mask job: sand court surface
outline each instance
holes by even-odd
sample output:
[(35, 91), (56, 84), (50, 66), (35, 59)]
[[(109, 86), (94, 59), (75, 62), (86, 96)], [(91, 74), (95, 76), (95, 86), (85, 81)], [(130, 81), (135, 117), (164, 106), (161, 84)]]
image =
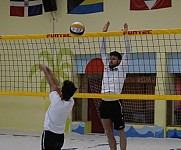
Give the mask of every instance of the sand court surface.
[[(0, 150), (40, 150), (41, 133), (32, 133), (5, 131), (1, 131), (0, 134)], [(91, 134), (83, 135), (75, 133), (70, 133), (72, 134), (66, 134), (65, 137), (65, 142), (63, 147), (62, 150), (109, 150), (109, 148), (106, 137), (104, 134)], [(181, 139), (165, 138), (166, 139), (160, 138), (127, 138), (128, 140), (128, 145), (127, 150), (181, 150)], [(118, 146), (118, 150), (120, 149), (119, 146), (119, 142), (118, 137), (116, 137)]]

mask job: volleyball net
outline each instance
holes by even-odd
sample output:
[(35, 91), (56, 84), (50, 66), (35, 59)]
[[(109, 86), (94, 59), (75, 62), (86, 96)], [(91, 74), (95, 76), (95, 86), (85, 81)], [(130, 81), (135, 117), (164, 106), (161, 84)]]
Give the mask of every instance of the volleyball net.
[[(81, 36), (77, 36), (70, 34), (52, 34), (30, 35), (10, 35), (0, 36), (0, 95), (23, 96), (48, 96), (49, 91), (49, 87), (44, 75), (39, 69), (39, 64), (45, 64), (52, 69), (54, 74), (61, 84), (68, 79), (73, 81), (76, 85), (78, 89), (76, 95), (75, 93), (74, 98), (93, 98), (97, 110), (98, 110), (100, 99), (104, 98), (125, 99), (123, 104), (127, 115), (126, 121), (152, 123), (154, 122), (154, 100), (175, 100), (174, 109), (176, 113), (180, 114), (181, 86), (180, 87), (181, 79), (181, 70), (180, 66), (181, 62), (181, 29), (170, 29), (168, 30), (145, 30), (122, 32), (109, 32), (87, 33)], [(101, 86), (104, 67), (100, 53), (102, 38), (106, 37), (106, 50), (107, 54), (113, 51), (119, 51), (122, 55), (125, 53), (126, 45), (124, 37), (125, 36), (129, 37), (131, 52), (128, 62), (128, 70), (122, 91), (118, 94), (100, 94), (101, 90)], [(142, 117), (141, 115), (145, 115), (147, 117)], [(134, 121), (133, 118), (139, 119)], [(140, 120), (140, 118), (144, 118), (144, 120)]]
[[(74, 81), (78, 88), (78, 92), (75, 95), (75, 97), (96, 98), (108, 97), (132, 99), (137, 99), (137, 96), (132, 94), (141, 94), (143, 99), (145, 99), (144, 94), (151, 94), (147, 99), (168, 99), (168, 94), (170, 99), (181, 99), (181, 97), (177, 95), (176, 80), (179, 82), (180, 76), (180, 59), (181, 54), (180, 50), (181, 46), (181, 29), (171, 29), (169, 30), (151, 30), (129, 31), (125, 33), (121, 32), (93, 33), (86, 33), (82, 36), (75, 36), (71, 34), (55, 34), (33, 35), (24, 35), (0, 36), (0, 69), (1, 73), (0, 78), (0, 94), (17, 95), (33, 95), (37, 96), (46, 95), (49, 90), (48, 84), (39, 69), (39, 64), (45, 64), (51, 68), (61, 84), (66, 79)], [(124, 35), (129, 36), (130, 41), (131, 53), (128, 63), (128, 71), (123, 90), (124, 92), (133, 95), (113, 94), (105, 95), (96, 94), (100, 92), (90, 94), (88, 86), (95, 83), (88, 81), (94, 79), (101, 80), (104, 66), (103, 65), (100, 54), (100, 48), (102, 37), (106, 37), (106, 50), (108, 54), (112, 51), (117, 51), (124, 54), (126, 48), (125, 45)], [(147, 93), (146, 87), (142, 86), (145, 84), (150, 84), (150, 91)], [(138, 90), (130, 90), (135, 86)], [(131, 83), (133, 86), (128, 87)]]

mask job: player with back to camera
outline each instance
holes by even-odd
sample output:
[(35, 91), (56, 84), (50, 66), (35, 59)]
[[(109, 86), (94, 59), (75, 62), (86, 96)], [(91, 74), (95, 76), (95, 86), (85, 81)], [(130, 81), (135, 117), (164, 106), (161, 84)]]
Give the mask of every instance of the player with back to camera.
[[(129, 40), (127, 36), (125, 36), (126, 50), (125, 55), (124, 53), (123, 58), (120, 53), (116, 51), (110, 52), (110, 56), (109, 61), (106, 51), (106, 39), (104, 36), (101, 45), (101, 49), (100, 49), (102, 60), (104, 64), (104, 70), (102, 82), (102, 88), (101, 93), (112, 94), (120, 94), (122, 90), (123, 85), (126, 78), (126, 74), (128, 71), (128, 61), (130, 58), (130, 44)], [(114, 129), (118, 131), (118, 134), (120, 138), (120, 149), (122, 150), (126, 150), (127, 142), (126, 135), (124, 129), (125, 127), (124, 116), (122, 112), (122, 105), (121, 100), (115, 99), (102, 99), (100, 106), (100, 113), (101, 121), (107, 137), (108, 139), (109, 146), (111, 150), (117, 150), (116, 141), (115, 137), (114, 136)], [(103, 28), (103, 32), (107, 32), (108, 28), (109, 28), (110, 22), (107, 22)], [(124, 23), (124, 32), (128, 32), (128, 25)]]
[(44, 126), (44, 130), (42, 136), (41, 144), (42, 150), (60, 150), (62, 147), (64, 143), (64, 133), (66, 122), (66, 118), (67, 120), (68, 116), (72, 110), (74, 103), (74, 101), (72, 97), (74, 94), (77, 88), (75, 87), (74, 83), (68, 80), (64, 80), (62, 88), (60, 85), (58, 81), (55, 77), (51, 70), (45, 65), (44, 64), (40, 64), (40, 70), (44, 72), (45, 77), (49, 84), (50, 88), (50, 92), (49, 96), (51, 103), (46, 113), (45, 117)]

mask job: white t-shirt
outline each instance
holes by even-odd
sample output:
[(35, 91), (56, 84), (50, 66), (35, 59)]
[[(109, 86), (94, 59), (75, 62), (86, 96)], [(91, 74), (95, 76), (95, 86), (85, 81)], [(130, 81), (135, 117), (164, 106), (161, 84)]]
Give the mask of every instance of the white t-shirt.
[[(103, 39), (101, 49), (101, 54), (102, 60), (104, 64), (104, 72), (102, 82), (102, 88), (101, 93), (110, 93), (119, 94), (122, 90), (124, 82), (125, 78), (126, 80), (126, 75), (128, 71), (128, 61), (130, 58), (130, 46), (128, 37), (125, 37), (126, 45), (126, 51), (122, 58), (121, 63), (117, 66), (113, 68), (109, 68), (109, 62), (108, 57), (106, 52), (105, 39), (104, 37)], [(106, 100), (110, 100), (108, 99), (103, 99)]]
[(58, 91), (52, 91), (49, 95), (51, 102), (51, 103), (46, 113), (45, 117), (44, 126), (44, 130), (48, 130), (55, 133), (60, 134), (64, 133), (66, 122), (68, 116), (72, 110), (74, 103), (74, 101), (72, 97), (69, 101), (63, 101), (57, 92)]

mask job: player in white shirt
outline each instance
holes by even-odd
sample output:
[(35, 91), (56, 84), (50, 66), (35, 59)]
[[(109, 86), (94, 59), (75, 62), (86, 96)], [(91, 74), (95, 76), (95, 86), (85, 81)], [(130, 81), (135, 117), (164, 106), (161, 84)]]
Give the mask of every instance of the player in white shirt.
[[(129, 40), (127, 36), (125, 36), (126, 47), (126, 51), (122, 58), (120, 53), (116, 51), (111, 52), (110, 55), (110, 59), (107, 57), (109, 57), (106, 52), (106, 40), (104, 36), (103, 39), (100, 51), (101, 53), (102, 60), (104, 64), (104, 70), (102, 82), (102, 88), (101, 93), (105, 93), (120, 94), (122, 90), (123, 85), (126, 78), (126, 74), (128, 71), (128, 61), (130, 58), (130, 45)], [(124, 116), (122, 112), (122, 107), (121, 100), (115, 99), (102, 99), (102, 101), (100, 105), (100, 115), (102, 124), (107, 136), (110, 149), (113, 150), (117, 150), (116, 141), (115, 137), (114, 136), (114, 129), (117, 130), (120, 138), (120, 146), (121, 150), (126, 150), (127, 141), (126, 139), (126, 135), (124, 129), (125, 127)], [(103, 32), (107, 32), (108, 29), (110, 24), (108, 21), (103, 28)], [(128, 32), (128, 26), (126, 23), (124, 26), (124, 32)]]
[(50, 92), (49, 96), (51, 103), (46, 113), (45, 117), (44, 126), (44, 130), (42, 136), (42, 140), (41, 144), (42, 150), (60, 150), (62, 147), (64, 143), (64, 133), (66, 122), (66, 120), (68, 116), (72, 110), (74, 103), (74, 101), (72, 97), (74, 94), (77, 88), (75, 87), (74, 83), (68, 80), (64, 80), (63, 84), (62, 88), (61, 88), (59, 83), (52, 72), (46, 65), (42, 64), (40, 64), (40, 70), (44, 72), (46, 80), (48, 81), (50, 88)]

